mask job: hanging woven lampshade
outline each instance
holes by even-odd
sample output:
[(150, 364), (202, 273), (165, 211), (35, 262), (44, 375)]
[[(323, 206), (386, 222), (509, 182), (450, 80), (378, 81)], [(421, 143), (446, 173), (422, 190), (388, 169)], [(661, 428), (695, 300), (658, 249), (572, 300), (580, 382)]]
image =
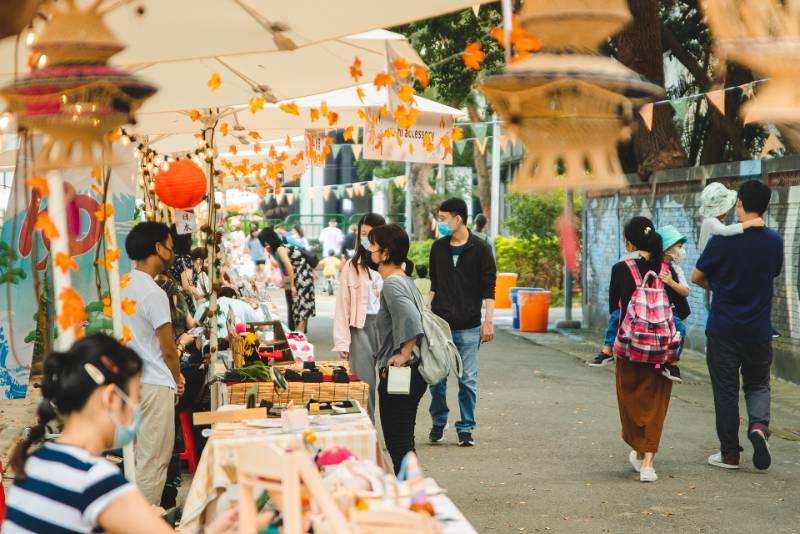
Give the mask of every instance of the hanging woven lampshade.
[(478, 86), (504, 121), (504, 126), (522, 140), (527, 150), (526, 159), (514, 185), (519, 191), (537, 191), (559, 188), (569, 188), (586, 190), (619, 188), (626, 185), (617, 153), (617, 142), (630, 136), (634, 103), (664, 93), (661, 89), (615, 60), (592, 51), (612, 32), (619, 31), (630, 18), (625, 0), (566, 0), (556, 3), (545, 0), (527, 0), (520, 15), (521, 26), (543, 42), (544, 50), (507, 67), (505, 73), (485, 78)]
[(800, 123), (800, 86), (796, 83), (800, 75), (800, 18), (796, 10), (796, 2), (787, 2), (779, 0), (761, 0), (757, 2), (736, 0), (708, 0), (704, 3), (706, 18), (715, 40), (715, 52), (721, 57), (741, 64), (770, 79), (761, 88), (758, 95), (742, 107), (742, 115), (748, 121), (790, 125)]
[(162, 203), (168, 206), (178, 209), (191, 209), (198, 205), (206, 194), (207, 190), (207, 179), (205, 174), (199, 166), (189, 159), (183, 159), (171, 163), (166, 171), (162, 170), (155, 177), (155, 191)]
[(110, 153), (108, 141), (103, 138), (116, 128), (133, 121), (133, 114), (157, 89), (121, 68), (107, 65), (108, 59), (124, 48), (105, 25), (103, 19), (105, 1), (101, 0), (85, 10), (78, 9), (76, 2), (65, 2), (53, 5), (50, 21), (36, 37), (32, 49), (39, 57), (36, 68), (20, 79), (0, 89), (0, 95), (6, 99), (21, 125), (40, 131), (48, 136), (34, 165), (41, 169), (73, 166), (86, 166), (107, 162), (105, 154)]

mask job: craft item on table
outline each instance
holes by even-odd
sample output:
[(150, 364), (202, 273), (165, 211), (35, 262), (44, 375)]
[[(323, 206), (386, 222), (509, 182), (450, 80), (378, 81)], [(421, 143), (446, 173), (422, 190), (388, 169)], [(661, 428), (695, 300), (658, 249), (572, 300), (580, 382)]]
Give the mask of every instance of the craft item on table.
[(305, 429), (309, 426), (309, 413), (307, 409), (302, 407), (292, 407), (291, 409), (287, 409), (282, 412), (281, 417), (283, 425), (283, 429), (286, 431), (299, 431)]
[(82, 10), (77, 2), (51, 3), (48, 22), (35, 38), (31, 48), (35, 54), (33, 70), (1, 88), (0, 95), (7, 101), (19, 124), (44, 133), (46, 137), (34, 165), (36, 169), (51, 169), (75, 166), (94, 166), (112, 163), (108, 157), (111, 153), (109, 133), (125, 124), (136, 122), (133, 115), (156, 90), (155, 86), (143, 81), (123, 68), (107, 64), (110, 58), (125, 48), (104, 23), (103, 15), (114, 7), (112, 1), (99, 0), (91, 3), (91, 7)]
[(425, 478), (416, 455), (412, 450), (405, 457), (401, 464), (401, 469), (398, 478), (407, 482), (409, 493), (411, 503), (409, 509), (413, 511), (427, 513), (432, 516), (436, 515), (433, 506), (428, 498), (428, 495), (425, 489)]
[(353, 453), (345, 447), (333, 447), (333, 448), (322, 450), (316, 457), (316, 464), (322, 468), (326, 468), (336, 466), (349, 459), (354, 457)]
[(528, 152), (513, 187), (521, 192), (571, 188), (581, 190), (622, 188), (626, 185), (617, 150), (618, 142), (630, 136), (634, 105), (653, 97), (663, 95), (664, 91), (614, 59), (599, 55), (597, 48), (632, 20), (626, 0), (528, 0), (523, 5), (520, 15), (520, 25), (530, 34), (541, 40), (545, 48), (507, 66), (505, 72), (483, 78), (478, 87), (502, 118), (506, 129), (522, 141)]
[(246, 324), (240, 322), (236, 324), (235, 329), (236, 333), (241, 335), (245, 333), (247, 329)]

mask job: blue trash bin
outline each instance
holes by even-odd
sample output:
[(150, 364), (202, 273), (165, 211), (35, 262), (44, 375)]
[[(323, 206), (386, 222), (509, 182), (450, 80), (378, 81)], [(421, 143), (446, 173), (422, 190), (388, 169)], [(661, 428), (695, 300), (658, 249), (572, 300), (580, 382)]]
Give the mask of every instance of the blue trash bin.
[(515, 329), (520, 329), (520, 319), (519, 296), (520, 291), (544, 291), (544, 288), (520, 287), (512, 287), (510, 290), (510, 298), (512, 303), (513, 315), (512, 327)]

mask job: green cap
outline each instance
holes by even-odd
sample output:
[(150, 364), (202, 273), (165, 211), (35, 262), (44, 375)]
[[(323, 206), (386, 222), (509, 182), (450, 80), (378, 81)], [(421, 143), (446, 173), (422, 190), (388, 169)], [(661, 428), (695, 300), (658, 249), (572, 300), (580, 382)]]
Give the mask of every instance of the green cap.
[(683, 235), (672, 225), (667, 225), (657, 229), (658, 234), (662, 237), (663, 247), (664, 252), (678, 243), (685, 243), (688, 239)]

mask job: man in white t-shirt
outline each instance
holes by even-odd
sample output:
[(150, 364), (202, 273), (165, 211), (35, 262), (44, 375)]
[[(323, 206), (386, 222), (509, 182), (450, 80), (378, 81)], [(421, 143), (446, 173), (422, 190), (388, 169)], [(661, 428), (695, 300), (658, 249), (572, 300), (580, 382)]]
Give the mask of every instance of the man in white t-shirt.
[(136, 224), (127, 237), (125, 245), (128, 256), (135, 262), (128, 284), (122, 291), (122, 297), (136, 302), (135, 314), (122, 316), (124, 325), (130, 329), (130, 346), (142, 359), (141, 426), (135, 442), (136, 483), (150, 504), (158, 505), (161, 501), (169, 464), (174, 446), (176, 397), (184, 392), (184, 379), (180, 371), (180, 356), (184, 347), (192, 338), (187, 333), (176, 343), (171, 322), (170, 306), (167, 295), (154, 281), (155, 276), (166, 271), (174, 259), (172, 237), (167, 226), (155, 221)]
[(322, 251), (322, 256), (324, 257), (328, 256), (330, 251), (333, 251), (338, 256), (342, 254), (342, 247), (344, 239), (343, 232), (338, 227), (338, 223), (336, 219), (330, 219), (328, 222), (328, 226), (321, 231), (319, 235), (319, 239)]

